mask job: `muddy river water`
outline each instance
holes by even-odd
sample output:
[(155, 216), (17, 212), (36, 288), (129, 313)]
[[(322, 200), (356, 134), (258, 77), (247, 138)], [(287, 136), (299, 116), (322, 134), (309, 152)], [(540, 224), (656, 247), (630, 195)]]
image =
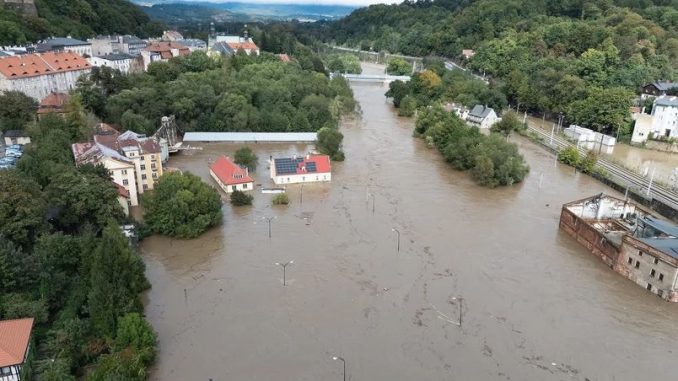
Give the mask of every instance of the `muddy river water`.
[[(332, 183), (288, 187), (291, 203), (288, 207), (271, 207), (271, 195), (255, 192), (253, 207), (235, 208), (224, 204), (224, 224), (189, 242), (154, 236), (142, 242), (142, 252), (152, 287), (146, 296), (146, 313), (159, 336), (159, 354), (150, 378), (154, 380), (254, 381), (277, 380), (342, 380), (342, 362), (331, 360), (334, 355), (345, 358), (348, 380), (670, 380), (678, 375), (678, 306), (666, 303), (613, 272), (558, 228), (560, 204), (611, 189), (564, 166), (554, 164), (553, 157), (526, 140), (515, 139), (532, 170), (522, 184), (507, 188), (487, 189), (475, 185), (466, 174), (449, 169), (438, 153), (412, 137), (413, 120), (398, 118), (384, 96), (385, 86), (374, 84), (354, 84), (353, 89), (362, 109), (362, 118), (343, 123), (346, 162), (333, 164)], [(207, 163), (219, 154), (234, 154), (237, 144), (202, 144), (203, 150), (188, 151), (171, 159), (169, 165), (198, 174), (210, 184)], [(252, 144), (260, 159), (255, 182), (270, 187), (266, 160), (271, 155), (305, 154), (310, 147), (302, 145)], [(283, 286), (282, 268), (274, 262), (295, 260), (287, 269), (287, 286)], [(265, 217), (274, 217), (270, 240)], [(366, 72), (381, 72), (379, 67), (365, 66)], [(400, 233), (400, 252), (397, 247), (395, 227)]]

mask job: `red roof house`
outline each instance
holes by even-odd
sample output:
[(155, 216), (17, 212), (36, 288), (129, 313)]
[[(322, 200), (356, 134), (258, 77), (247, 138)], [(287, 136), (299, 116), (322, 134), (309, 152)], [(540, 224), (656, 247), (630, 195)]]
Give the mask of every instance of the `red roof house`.
[(21, 372), (21, 368), (26, 360), (28, 353), (30, 339), (34, 318), (25, 318), (12, 320), (0, 321), (0, 367), (4, 372), (8, 371), (10, 375), (16, 375), (17, 381)]
[(41, 100), (37, 113), (39, 118), (45, 114), (54, 113), (58, 115), (62, 115), (66, 113), (66, 107), (70, 99), (70, 97), (67, 93), (53, 92)]
[(228, 157), (222, 155), (218, 157), (216, 161), (210, 165), (210, 174), (223, 190), (227, 193), (231, 193), (236, 190), (243, 191), (254, 190), (254, 180), (249, 175), (247, 168), (243, 168), (236, 164)]
[(308, 155), (306, 156), (295, 156), (291, 158), (277, 158), (273, 159), (270, 167), (271, 171), (271, 177), (276, 184), (283, 184), (331, 181), (331, 167), (329, 155)]

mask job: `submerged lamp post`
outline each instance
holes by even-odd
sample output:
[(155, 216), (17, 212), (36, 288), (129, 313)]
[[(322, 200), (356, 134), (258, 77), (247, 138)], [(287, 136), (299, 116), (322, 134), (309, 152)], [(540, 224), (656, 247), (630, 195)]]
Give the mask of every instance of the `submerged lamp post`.
[(275, 265), (280, 266), (283, 268), (283, 286), (286, 286), (286, 267), (289, 265), (293, 264), (295, 262), (293, 260), (283, 263), (276, 262)]
[(393, 229), (392, 227), (392, 231), (397, 233), (397, 252), (399, 252), (400, 248), (400, 234), (399, 230), (394, 227)]
[(459, 327), (462, 327), (462, 322), (463, 304), (463, 297), (454, 297), (450, 300), (456, 301), (457, 299), (459, 302), (459, 319), (458, 323)]
[(262, 218), (268, 222), (268, 235), (270, 239), (271, 237), (271, 224), (272, 220), (276, 219), (275, 215), (274, 217), (264, 217)]
[(331, 358), (335, 361), (339, 360), (342, 361), (343, 365), (343, 380), (346, 381), (346, 363), (345, 359), (339, 356), (334, 356)]

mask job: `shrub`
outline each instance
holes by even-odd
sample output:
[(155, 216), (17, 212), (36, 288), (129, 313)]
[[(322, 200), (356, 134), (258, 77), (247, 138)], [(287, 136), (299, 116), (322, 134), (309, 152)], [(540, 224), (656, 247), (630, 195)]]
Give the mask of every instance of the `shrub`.
[(558, 160), (563, 163), (572, 166), (577, 167), (581, 159), (579, 151), (574, 147), (570, 146), (562, 150), (558, 154)]
[(591, 173), (593, 172), (598, 159), (597, 154), (593, 151), (588, 151), (585, 157), (581, 159), (578, 166), (581, 171), (587, 173)]
[(251, 205), (253, 200), (253, 196), (249, 195), (242, 191), (236, 190), (231, 193), (230, 202), (233, 206), (242, 206)]
[(417, 104), (416, 99), (409, 95), (404, 97), (400, 103), (400, 107), (398, 110), (398, 116), (404, 116), (409, 117), (413, 116), (416, 110)]
[(239, 165), (243, 167), (247, 167), (249, 171), (256, 171), (258, 159), (257, 155), (248, 147), (242, 147), (235, 152), (234, 158), (234, 162)]
[(272, 199), (272, 203), (275, 205), (288, 205), (289, 203), (289, 199), (288, 195), (284, 193), (282, 193), (275, 195)]

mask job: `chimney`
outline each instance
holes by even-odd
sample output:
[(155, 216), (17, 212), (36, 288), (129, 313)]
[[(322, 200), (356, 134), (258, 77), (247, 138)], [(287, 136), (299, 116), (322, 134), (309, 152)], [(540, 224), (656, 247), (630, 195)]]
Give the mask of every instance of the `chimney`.
[(245, 165), (245, 176), (249, 176), (248, 169), (247, 165), (246, 167)]

